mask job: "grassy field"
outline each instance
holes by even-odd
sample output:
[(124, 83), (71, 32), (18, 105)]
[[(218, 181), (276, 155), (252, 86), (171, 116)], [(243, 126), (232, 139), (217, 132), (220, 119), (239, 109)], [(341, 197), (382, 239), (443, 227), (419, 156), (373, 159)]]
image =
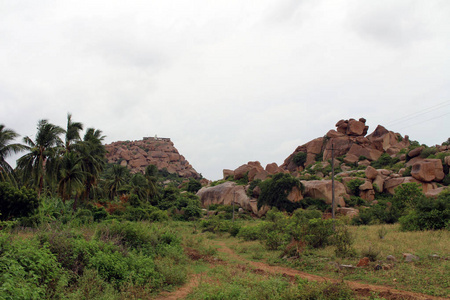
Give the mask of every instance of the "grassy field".
[[(398, 225), (373, 225), (369, 226), (350, 226), (350, 231), (354, 238), (354, 248), (357, 254), (353, 257), (345, 258), (336, 257), (333, 246), (320, 249), (305, 250), (299, 259), (282, 258), (281, 250), (268, 251), (260, 241), (246, 241), (224, 234), (200, 233), (186, 233), (185, 238), (191, 240), (196, 238), (202, 241), (198, 249), (210, 249), (210, 254), (215, 253), (210, 248), (222, 244), (233, 250), (242, 259), (222, 253), (218, 253), (223, 259), (235, 266), (243, 266), (235, 275), (230, 275), (226, 267), (221, 266), (219, 272), (215, 268), (208, 271), (209, 281), (201, 283), (203, 293), (210, 289), (212, 294), (217, 294), (219, 290), (231, 290), (236, 289), (245, 294), (246, 287), (253, 286), (250, 282), (257, 282), (262, 285), (270, 285), (277, 281), (281, 285), (286, 284), (286, 279), (269, 277), (265, 274), (254, 274), (254, 270), (246, 268), (246, 260), (290, 267), (294, 269), (334, 279), (386, 286), (395, 289), (420, 293), (441, 297), (449, 297), (450, 275), (450, 232), (445, 230), (416, 232), (401, 232)], [(338, 268), (337, 265), (351, 265), (356, 266), (361, 258), (368, 255), (374, 258), (368, 266), (355, 268)], [(418, 256), (419, 260), (411, 262), (406, 262), (403, 257), (403, 253), (408, 253)], [(200, 297), (198, 290), (190, 299), (210, 299), (204, 295)], [(389, 254), (396, 258), (395, 263), (386, 259)], [(385, 267), (379, 270), (375, 269), (377, 265)]]
[[(47, 270), (49, 281), (62, 286), (52, 294), (41, 292), (46, 298), (56, 299), (84, 297), (88, 299), (304, 299), (404, 299), (397, 295), (392, 296), (389, 291), (372, 289), (360, 292), (352, 283), (369, 284), (440, 297), (449, 297), (450, 275), (450, 232), (446, 230), (415, 232), (401, 232), (398, 225), (348, 226), (354, 240), (355, 256), (344, 258), (336, 257), (334, 245), (316, 249), (304, 249), (300, 256), (295, 258), (283, 256), (283, 250), (268, 250), (265, 244), (259, 241), (245, 241), (228, 233), (203, 231), (199, 222), (169, 222), (157, 223), (142, 222), (97, 224), (74, 226), (68, 224), (61, 228), (44, 227), (34, 230), (16, 229), (4, 236), (4, 250), (12, 249), (17, 252), (8, 254), (10, 258), (25, 257), (29, 253), (21, 244), (41, 252), (38, 241), (57, 256), (57, 260), (51, 260), (55, 266), (61, 265), (71, 267), (58, 273)], [(357, 265), (360, 259), (370, 254), (374, 259), (368, 266), (355, 268), (338, 268), (339, 265)], [(126, 265), (131, 263), (131, 258), (148, 264), (148, 275), (140, 274), (138, 264), (131, 269)], [(263, 221), (258, 220), (236, 221), (238, 227), (258, 226)], [(406, 262), (402, 253), (410, 253), (419, 257), (418, 261)], [(114, 258), (115, 262), (107, 269), (103, 268), (104, 263)], [(396, 262), (389, 262), (385, 258), (389, 255), (395, 256)], [(27, 275), (17, 272), (14, 276), (27, 279)], [(67, 276), (67, 282), (59, 281), (58, 276)], [(50, 260), (48, 252), (42, 252), (41, 256)], [(409, 295), (406, 299), (427, 299)], [(145, 251), (154, 262), (145, 259)], [(122, 271), (127, 273), (128, 278), (120, 275)], [(376, 265), (386, 266), (377, 271)], [(84, 266), (84, 272), (79, 271), (79, 266)], [(118, 263), (123, 269), (116, 269)], [(64, 253), (72, 253), (69, 258)]]

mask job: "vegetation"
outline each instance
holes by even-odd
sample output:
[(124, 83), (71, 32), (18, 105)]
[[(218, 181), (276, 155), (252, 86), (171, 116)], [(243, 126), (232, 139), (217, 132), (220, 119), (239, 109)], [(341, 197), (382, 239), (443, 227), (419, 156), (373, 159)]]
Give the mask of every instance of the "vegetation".
[[(434, 199), (425, 198), (418, 184), (410, 183), (399, 186), (393, 195), (377, 193), (377, 204), (370, 205), (358, 196), (364, 172), (355, 172), (347, 187), (355, 194), (347, 203), (360, 209), (359, 216), (351, 220), (345, 217), (335, 220), (327, 219), (328, 206), (323, 200), (308, 198), (294, 204), (287, 199), (292, 190), (304, 188), (298, 179), (289, 174), (280, 173), (263, 180), (248, 181), (248, 175), (236, 183), (248, 185), (247, 192), (251, 196), (256, 186), (261, 190), (257, 207), (272, 207), (262, 219), (256, 218), (249, 213), (238, 212), (236, 207), (214, 204), (203, 211), (196, 193), (201, 187), (200, 181), (194, 179), (186, 180), (150, 164), (143, 173), (131, 174), (126, 167), (106, 164), (102, 131), (88, 128), (82, 136), (83, 124), (72, 120), (70, 113), (64, 129), (45, 120), (38, 121), (36, 138), (24, 137), (24, 145), (14, 143), (15, 132), (0, 125), (0, 299), (148, 299), (184, 284), (191, 278), (205, 277), (184, 296), (188, 299), (348, 299), (361, 298), (361, 291), (344, 283), (343, 279), (425, 293), (430, 295), (448, 297), (449, 279), (441, 276), (449, 269), (448, 254), (450, 235), (450, 192), (444, 192)], [(397, 170), (405, 166), (397, 158), (384, 155), (371, 164), (375, 167)], [(305, 170), (311, 174), (332, 172), (328, 162), (321, 162)], [(25, 150), (14, 171), (6, 162), (8, 155)], [(307, 281), (302, 272), (313, 273), (326, 278), (326, 282)], [(445, 154), (438, 153), (430, 146), (423, 156), (445, 160)], [(341, 266), (356, 265), (362, 257), (370, 258), (369, 266), (347, 269)], [(418, 256), (420, 260), (409, 263), (402, 259), (402, 253), (411, 253)], [(306, 154), (299, 151), (295, 159), (297, 166), (304, 166)], [(386, 260), (387, 255), (394, 255), (398, 261), (394, 264)], [(383, 298), (372, 290), (371, 299)], [(288, 267), (281, 272), (273, 266)], [(446, 175), (442, 184), (448, 179), (448, 170), (443, 169)]]
[(271, 178), (267, 179), (259, 184), (261, 189), (261, 193), (258, 199), (258, 209), (265, 205), (292, 212), (296, 208), (295, 204), (287, 199), (287, 198), (294, 188), (296, 188), (300, 191), (303, 191), (303, 186), (299, 180), (289, 174), (282, 173), (278, 173)]

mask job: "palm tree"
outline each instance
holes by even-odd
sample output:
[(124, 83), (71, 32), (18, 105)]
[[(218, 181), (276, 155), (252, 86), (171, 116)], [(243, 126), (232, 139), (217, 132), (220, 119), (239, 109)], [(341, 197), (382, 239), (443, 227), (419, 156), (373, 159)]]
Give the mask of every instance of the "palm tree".
[(66, 152), (70, 152), (71, 150), (71, 146), (73, 142), (76, 142), (81, 140), (79, 131), (83, 130), (83, 124), (79, 122), (72, 122), (72, 115), (68, 112), (67, 119), (67, 127), (65, 137), (65, 146)]
[(107, 171), (106, 178), (106, 188), (110, 199), (113, 200), (116, 195), (125, 187), (129, 176), (129, 172), (127, 168), (117, 164), (115, 164), (111, 166), (111, 168)]
[(150, 165), (146, 167), (145, 172), (145, 178), (147, 179), (148, 187), (147, 200), (148, 202), (149, 198), (153, 198), (157, 196), (158, 192), (157, 181), (157, 176), (158, 170), (156, 166), (154, 165)]
[(89, 197), (92, 188), (97, 186), (100, 176), (103, 171), (105, 164), (105, 158), (106, 150), (102, 142), (106, 136), (103, 136), (101, 130), (97, 130), (93, 128), (88, 128), (84, 136), (83, 141), (79, 143), (78, 150), (81, 155), (81, 162), (82, 168), (86, 175), (84, 182), (84, 198), (86, 201)]
[(52, 160), (56, 157), (63, 143), (60, 137), (61, 134), (65, 133), (65, 130), (58, 126), (50, 123), (46, 120), (40, 120), (38, 124), (36, 137), (34, 142), (30, 137), (26, 136), (23, 140), (26, 145), (29, 145), (25, 148), (30, 152), (18, 159), (18, 168), (21, 169), (25, 178), (31, 178), (34, 186), (36, 187), (39, 196), (41, 195), (44, 185), (46, 176), (53, 171), (52, 169), (55, 165)]
[(16, 132), (12, 130), (7, 128), (2, 124), (0, 124), (0, 172), (2, 180), (5, 180), (13, 171), (13, 170), (6, 160), (7, 157), (13, 153), (17, 153), (25, 149), (25, 146), (17, 143), (10, 143), (19, 136)]
[[(69, 152), (64, 154), (61, 160), (60, 169), (60, 179), (58, 185), (58, 190), (60, 195), (64, 202), (69, 199), (75, 192), (80, 191), (83, 186), (83, 183), (85, 179), (85, 172), (83, 172), (81, 164), (81, 157), (74, 152)], [(75, 194), (75, 200), (73, 206), (76, 210), (77, 202), (77, 198)]]
[(129, 190), (130, 194), (134, 194), (138, 196), (140, 200), (147, 200), (148, 198), (149, 189), (149, 185), (145, 177), (140, 173), (135, 173), (131, 178), (129, 185)]

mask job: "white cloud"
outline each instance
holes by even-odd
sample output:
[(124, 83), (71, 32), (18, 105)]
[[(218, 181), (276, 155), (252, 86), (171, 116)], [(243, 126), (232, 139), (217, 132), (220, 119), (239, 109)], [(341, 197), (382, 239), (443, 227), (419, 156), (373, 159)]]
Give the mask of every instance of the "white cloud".
[[(133, 140), (152, 135), (171, 137), (175, 145), (197, 170), (210, 179), (219, 179), (223, 168), (234, 168), (250, 160), (280, 164), (297, 146), (326, 133), (339, 119), (366, 117), (371, 131), (377, 126), (450, 100), (449, 78), (450, 22), (447, 17), (450, 10), (450, 5), (442, 1), (291, 1), (205, 1), (87, 1), (67, 2), (53, 1), (1, 2), (0, 8), (0, 95), (2, 103), (0, 122), (24, 135), (33, 135), (38, 120), (45, 118), (64, 127), (67, 112), (71, 112), (75, 120), (103, 130), (108, 142), (119, 140)], [(394, 126), (393, 131), (402, 128), (413, 138), (428, 144), (440, 143), (447, 139), (450, 119), (448, 115), (433, 119), (450, 111), (447, 105), (439, 109)]]

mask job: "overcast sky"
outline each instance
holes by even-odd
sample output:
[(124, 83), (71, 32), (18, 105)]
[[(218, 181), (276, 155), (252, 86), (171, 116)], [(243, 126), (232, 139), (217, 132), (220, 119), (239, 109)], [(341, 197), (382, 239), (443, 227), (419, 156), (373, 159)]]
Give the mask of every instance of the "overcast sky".
[(39, 1), (2, 0), (0, 4), (0, 123), (24, 136), (34, 137), (38, 120), (43, 119), (64, 127), (68, 111), (73, 114), (73, 120), (103, 130), (107, 143), (120, 140), (138, 140), (145, 136), (170, 137), (179, 151), (204, 177), (214, 180), (222, 177), (222, 168), (233, 169), (247, 162), (257, 160), (264, 164), (275, 162), (279, 164), (300, 145), (323, 135), (341, 119), (365, 117), (371, 133), (379, 124), (427, 145), (442, 144), (450, 135), (450, 0), (395, 1), (323, 0), (293, 0), (115, 1)]

